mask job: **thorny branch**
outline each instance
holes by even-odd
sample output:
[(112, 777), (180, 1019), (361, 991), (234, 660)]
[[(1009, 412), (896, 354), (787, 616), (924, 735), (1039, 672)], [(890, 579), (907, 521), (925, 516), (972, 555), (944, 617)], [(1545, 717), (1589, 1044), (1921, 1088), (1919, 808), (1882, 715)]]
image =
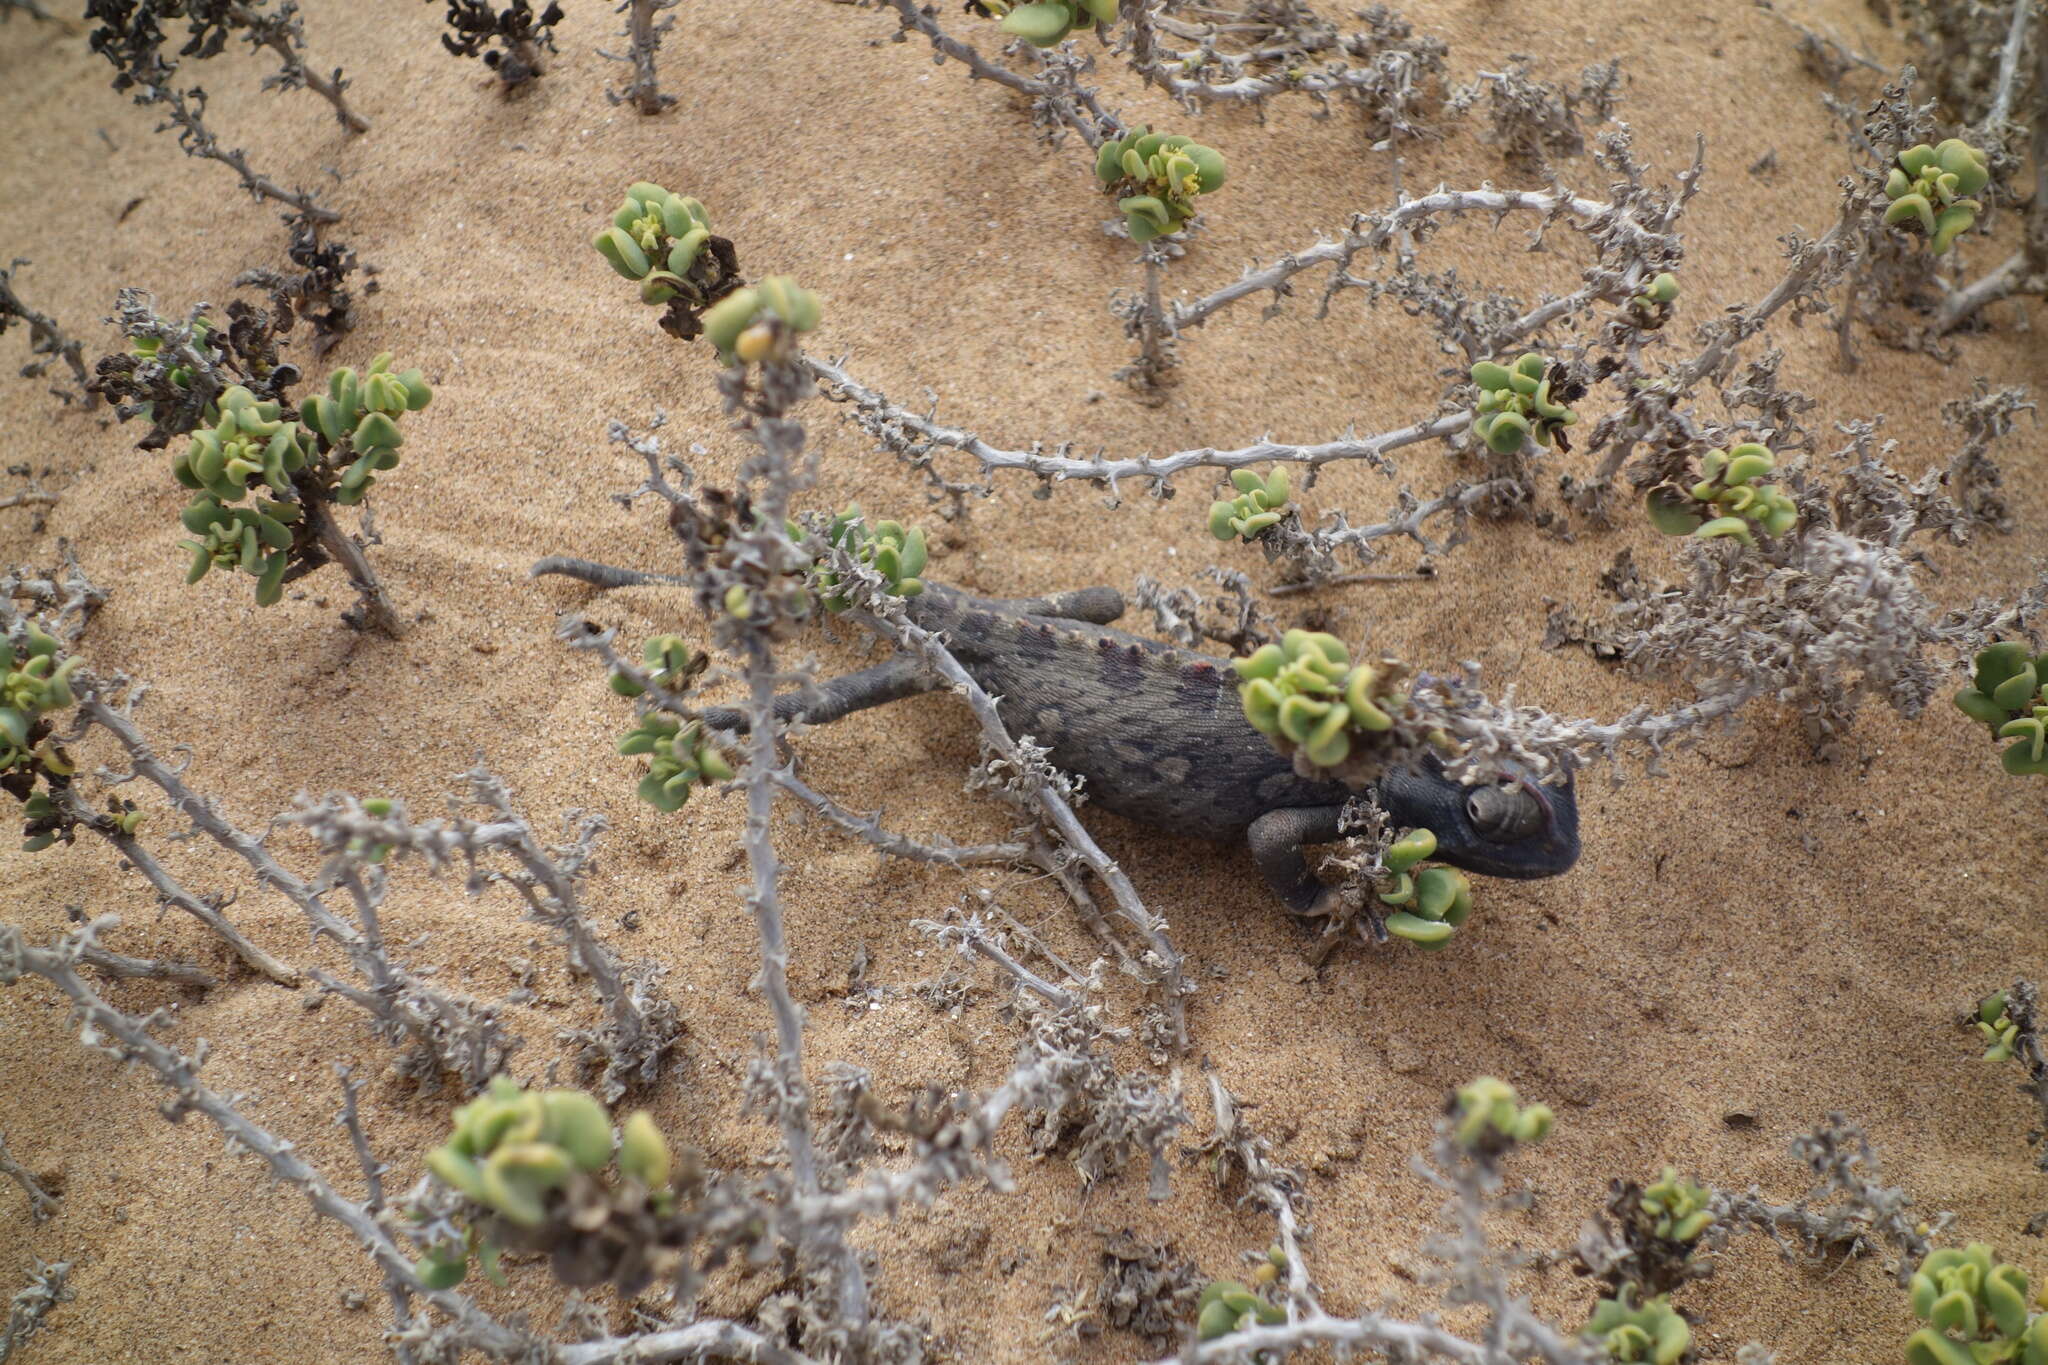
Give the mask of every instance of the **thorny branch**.
[[(119, 683), (103, 683), (81, 670), (74, 677), (82, 721), (106, 731), (124, 751), (131, 771), (121, 775), (101, 774), (110, 784), (141, 779), (153, 784), (197, 830), (248, 864), (259, 882), (279, 891), (302, 912), (316, 937), (326, 936), (341, 947), (370, 989), (345, 984), (316, 969), (310, 973), (322, 988), (355, 1002), (379, 1020), (379, 1032), (391, 1042), (412, 1038), (420, 1053), (406, 1064), (426, 1081), (441, 1067), (458, 1073), (471, 1090), (483, 1086), (517, 1042), (504, 1038), (493, 1009), (431, 988), (420, 975), (394, 963), (387, 956), (376, 914), (383, 890), (381, 875), (366, 881), (354, 868), (337, 869), (336, 883), (349, 893), (361, 928), (354, 927), (328, 907), (318, 889), (288, 870), (256, 839), (227, 822), (211, 800), (192, 790), (179, 771), (162, 762), (135, 722), (129, 708), (112, 703), (108, 689)], [(183, 908), (192, 908), (170, 890), (176, 884), (151, 876), (161, 892)], [(289, 980), (290, 970), (272, 962), (273, 974)]]
[(675, 105), (679, 97), (661, 92), (656, 67), (656, 57), (664, 36), (674, 27), (674, 16), (656, 18), (664, 11), (675, 8), (680, 0), (620, 0), (615, 12), (629, 15), (623, 35), (629, 40), (629, 50), (623, 55), (600, 51), (601, 56), (633, 65), (634, 75), (622, 93), (607, 89), (607, 98), (613, 103), (631, 103), (641, 114), (658, 114)]
[(974, 47), (946, 33), (937, 20), (935, 6), (912, 0), (880, 0), (898, 13), (899, 28), (893, 38), (900, 43), (913, 31), (930, 40), (935, 65), (949, 58), (966, 66), (970, 79), (989, 79), (1031, 99), (1035, 122), (1057, 132), (1068, 129), (1078, 133), (1092, 149), (1128, 131), (1122, 119), (1098, 105), (1092, 91), (1081, 90), (1072, 79), (1073, 71), (1054, 54), (1043, 54), (1046, 75), (1036, 79), (1018, 74), (983, 57)]
[(19, 372), (23, 378), (40, 378), (61, 358), (80, 386), (77, 393), (53, 384), (49, 391), (66, 404), (78, 402), (90, 409), (98, 400), (90, 386), (91, 375), (82, 359), (82, 342), (65, 334), (53, 318), (28, 306), (14, 290), (13, 273), (30, 262), (23, 258), (15, 258), (8, 268), (0, 269), (0, 335), (15, 325), (25, 326), (28, 332), (31, 356), (42, 357), (24, 364)]
[[(565, 943), (572, 972), (587, 977), (610, 1022), (595, 1035), (567, 1034), (583, 1044), (585, 1065), (601, 1073), (599, 1088), (609, 1104), (632, 1088), (652, 1084), (681, 1032), (674, 1008), (657, 990), (662, 968), (652, 963), (623, 967), (595, 934), (582, 907), (578, 889), (595, 857), (595, 838), (607, 827), (601, 815), (572, 816), (571, 841), (557, 849), (546, 848), (512, 806), (510, 794), (501, 780), (480, 765), (463, 774), (470, 801), (492, 817), (484, 823), (458, 816), (414, 824), (400, 803), (386, 803), (378, 814), (353, 797), (333, 795), (317, 803), (305, 797), (280, 822), (305, 830), (330, 857), (329, 878), (346, 868), (362, 871), (367, 857), (381, 864), (391, 854), (413, 854), (437, 873), (460, 861), (467, 868), (465, 887), (475, 895), (493, 881), (511, 886), (526, 905), (529, 917)], [(480, 861), (490, 854), (505, 854), (517, 871), (484, 871)]]
[(1037, 814), (1077, 854), (1109, 891), (1118, 914), (1137, 931), (1148, 947), (1148, 967), (1159, 974), (1175, 1048), (1184, 1051), (1187, 1044), (1184, 997), (1192, 991), (1183, 974), (1180, 954), (1167, 934), (1165, 923), (1148, 911), (1123, 870), (1100, 849), (1077, 816), (1068, 800), (1030, 764), (1018, 761), (1019, 747), (998, 713), (994, 700), (983, 690), (940, 638), (912, 621), (898, 600), (880, 590), (880, 578), (842, 549), (833, 550), (833, 564), (843, 583), (860, 585), (851, 595), (861, 623), (922, 661), (952, 691), (968, 702), (992, 751), (1010, 758), (1020, 774), (1027, 774), (1023, 795)]
[(61, 1210), (61, 1200), (43, 1187), (36, 1175), (14, 1158), (6, 1143), (4, 1133), (0, 1133), (0, 1174), (8, 1177), (18, 1184), (28, 1198), (32, 1222), (41, 1223), (56, 1215)]
[[(1159, 0), (1137, 0), (1121, 10), (1129, 25), (1119, 41), (1131, 68), (1147, 83), (1166, 91), (1191, 113), (1212, 102), (1262, 106), (1266, 98), (1285, 93), (1307, 94), (1325, 112), (1333, 95), (1361, 109), (1377, 151), (1396, 137), (1421, 138), (1428, 132), (1421, 122), (1424, 101), (1440, 90), (1448, 47), (1439, 39), (1414, 34), (1413, 26), (1381, 3), (1357, 14), (1367, 27), (1345, 35), (1301, 7), (1277, 5), (1229, 16), (1232, 22), (1186, 23)], [(1192, 43), (1193, 47), (1173, 47), (1167, 39)], [(1231, 46), (1217, 41), (1229, 33)]]

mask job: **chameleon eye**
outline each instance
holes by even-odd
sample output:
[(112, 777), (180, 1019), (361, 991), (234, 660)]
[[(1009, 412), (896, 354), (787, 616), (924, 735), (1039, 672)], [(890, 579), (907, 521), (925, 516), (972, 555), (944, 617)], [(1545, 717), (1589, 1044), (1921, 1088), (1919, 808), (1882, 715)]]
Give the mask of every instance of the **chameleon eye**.
[(1516, 786), (1491, 786), (1475, 788), (1466, 796), (1465, 811), (1468, 819), (1477, 832), (1490, 841), (1503, 843), (1520, 841), (1539, 835), (1548, 823), (1541, 799), (1523, 787)]

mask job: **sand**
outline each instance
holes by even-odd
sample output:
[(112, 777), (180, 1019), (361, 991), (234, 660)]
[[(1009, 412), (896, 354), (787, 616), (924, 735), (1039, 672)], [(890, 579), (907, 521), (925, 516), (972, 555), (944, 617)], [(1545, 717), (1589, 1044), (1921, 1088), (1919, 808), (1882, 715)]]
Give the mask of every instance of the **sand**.
[[(1161, 407), (1140, 404), (1108, 376), (1128, 355), (1105, 300), (1136, 280), (1072, 147), (1040, 145), (1008, 95), (894, 43), (882, 14), (796, 0), (685, 6), (661, 67), (681, 105), (657, 119), (607, 104), (609, 5), (576, 5), (551, 72), (518, 100), (436, 46), (437, 8), (306, 0), (314, 60), (346, 68), (372, 132), (350, 140), (313, 95), (260, 92), (267, 63), (232, 53), (202, 67), (213, 122), (272, 176), (319, 186), (382, 285), (331, 364), (393, 350), (438, 390), (376, 494), (379, 566), (412, 627), (401, 644), (351, 634), (334, 570), (260, 611), (242, 579), (183, 585), (179, 491), (134, 430), (59, 409), (34, 383), (0, 381), (0, 449), (63, 491), (40, 531), (27, 510), (0, 511), (0, 560), (51, 563), (61, 536), (113, 596), (82, 644), (95, 669), (148, 679), (147, 728), (243, 826), (257, 828), (301, 791), (401, 795), (426, 812), (481, 753), (544, 830), (581, 807), (612, 819), (587, 897), (622, 955), (660, 959), (689, 1030), (676, 1071), (648, 1101), (665, 1126), (731, 1166), (772, 1151), (768, 1127), (739, 1113), (740, 1077), (769, 1016), (749, 987), (755, 935), (733, 872), (741, 802), (710, 796), (667, 818), (631, 798), (632, 767), (610, 752), (629, 712), (550, 632), (570, 608), (639, 636), (698, 627), (682, 593), (528, 581), (532, 559), (566, 552), (665, 569), (676, 559), (655, 512), (614, 505), (640, 471), (603, 428), (668, 413), (668, 439), (716, 483), (741, 450), (717, 412), (705, 354), (669, 341), (584, 243), (625, 183), (645, 177), (701, 196), (752, 272), (794, 271), (827, 300), (816, 344), (880, 386), (1015, 446), (1044, 435), (1127, 453), (1385, 429), (1428, 414), (1436, 389), (1424, 326), (1348, 294), (1319, 322), (1307, 296), (1269, 322), (1242, 306), (1186, 340), (1181, 381)], [(1406, 1168), (1446, 1087), (1489, 1071), (1558, 1107), (1556, 1136), (1515, 1163), (1538, 1198), (1505, 1232), (1531, 1249), (1567, 1245), (1609, 1184), (1671, 1162), (1720, 1187), (1800, 1190), (1785, 1141), (1838, 1109), (1867, 1127), (1889, 1175), (2039, 1276), (2048, 1256), (2020, 1230), (2048, 1195), (2025, 1138), (2037, 1118), (1955, 1021), (1967, 1001), (2044, 963), (2039, 785), (2000, 778), (1981, 732), (1943, 702), (1915, 724), (1869, 710), (1840, 761), (1813, 761), (1792, 718), (1760, 705), (1654, 780), (1584, 782), (1584, 860), (1560, 881), (1480, 884), (1478, 918), (1444, 954), (1344, 949), (1318, 972), (1243, 853), (1089, 816), (1188, 956), (1199, 986), (1179, 1078), (1196, 1100), (1212, 1067), (1309, 1182), (1313, 1271), (1331, 1309), (1425, 1310), (1433, 1292), (1410, 1281), (1436, 1200)], [(0, 1291), (36, 1256), (74, 1261), (73, 1288), (26, 1363), (383, 1359), (375, 1279), (356, 1247), (199, 1122), (163, 1123), (153, 1082), (80, 1048), (54, 993), (33, 981), (0, 993), (0, 1130), (29, 1167), (62, 1178), (62, 1215), (32, 1227), (16, 1190), (0, 1184)], [(1686, 220), (1686, 318), (1756, 297), (1778, 275), (1779, 235), (1830, 223), (1846, 152), (1781, 24), (1744, 4), (1410, 5), (1463, 80), (1523, 50), (1550, 79), (1618, 55), (1639, 150), (1668, 173), (1705, 133), (1710, 177)], [(75, 34), (18, 22), (0, 30), (0, 252), (33, 259), (18, 288), (103, 353), (115, 288), (146, 287), (168, 311), (229, 299), (238, 270), (281, 263), (282, 231), (220, 168), (179, 157)], [(0, 859), (0, 913), (47, 941), (72, 910), (123, 916), (115, 947), (203, 962), (227, 979), (205, 993), (139, 983), (108, 988), (128, 1009), (172, 1008), (166, 1038), (213, 1048), (206, 1075), (353, 1191), (332, 1065), (366, 1074), (365, 1118), (401, 1185), (445, 1126), (450, 1099), (411, 1091), (350, 1009), (248, 978), (205, 932), (85, 844)], [(1017, 1038), (986, 989), (955, 1019), (908, 992), (941, 958), (910, 926), (984, 885), (1069, 959), (1089, 960), (1093, 942), (1056, 895), (1016, 874), (962, 876), (892, 863), (789, 814), (779, 824), (796, 994), (809, 1010), (812, 1077), (833, 1059), (871, 1068), (883, 1093), (998, 1082)], [(1223, 1276), (1271, 1230), (1177, 1161), (1172, 1198), (1153, 1205), (1134, 1171), (1091, 1193), (1057, 1160), (1018, 1164), (1016, 1195), (964, 1191), (863, 1235), (887, 1310), (929, 1320), (943, 1360), (1042, 1360), (1046, 1309), (1099, 1275), (1100, 1229), (1132, 1228)], [(1348, 587), (1274, 606), (1329, 609), (1347, 635), (1428, 662), (1471, 658), (1557, 712), (1604, 716), (1683, 695), (1540, 645), (1547, 598), (1598, 608), (1597, 573), (1626, 545), (1653, 574), (1671, 571), (1673, 548), (1636, 524), (1562, 541), (1522, 523), (1479, 528), (1429, 585)], [(1343, 112), (1320, 122), (1302, 101), (1187, 120), (1120, 70), (1103, 72), (1104, 95), (1130, 116), (1200, 128), (1234, 172), (1171, 286), (1195, 295), (1394, 196), (1390, 165)], [(932, 577), (1006, 595), (1263, 566), (1206, 538), (1204, 480), (1109, 512), (1092, 490), (1009, 479), (941, 537)], [(1756, 1339), (1798, 1362), (1895, 1360), (1911, 1317), (1879, 1258), (1829, 1272), (1789, 1267), (1752, 1237), (1689, 1295), (1710, 1359)], [(1006, 812), (959, 789), (977, 741), (964, 707), (929, 699), (864, 715), (802, 741), (810, 781), (910, 832), (997, 837)], [(495, 998), (535, 971), (515, 1071), (538, 1077), (593, 1003), (509, 899), (407, 874), (390, 901), (391, 936), (456, 987)], [(1951, 367), (1874, 348), (1853, 380), (1839, 373), (1824, 329), (1777, 327), (1787, 380), (1822, 400), (1813, 425), (1879, 413), (1913, 473), (1953, 449), (1935, 413), (1974, 378), (2040, 384), (2042, 355), (2011, 309)], [(2024, 585), (2042, 551), (2048, 439), (2027, 423), (2002, 454), (2017, 533), (1934, 552), (1928, 588), (1947, 605)], [(804, 412), (825, 473), (815, 504), (928, 517), (915, 479), (819, 401)], [(259, 943), (299, 964), (323, 962), (290, 905), (253, 887), (149, 801), (153, 845), (198, 890), (244, 889), (229, 912)], [(1447, 229), (1428, 261), (1532, 296), (1584, 256), (1522, 257), (1520, 226)], [(1405, 151), (1407, 185), (1518, 183), (1466, 124)], [(1386, 477), (1337, 467), (1307, 496), (1366, 520), (1392, 504)], [(1911, 55), (1851, 0), (1802, 11), (1889, 62)], [(549, 1321), (558, 1300), (536, 1268), (481, 1301)], [(1562, 1268), (1528, 1278), (1539, 1305), (1575, 1323), (1591, 1296)], [(1402, 451), (1399, 482), (1427, 495), (1459, 472), (1439, 451)], [(709, 1309), (745, 1313), (769, 1285), (721, 1282)], [(1113, 1332), (1079, 1348), (1088, 1360), (1133, 1359), (1142, 1343)], [(864, 948), (879, 1001), (847, 1000), (849, 966)], [(854, 666), (857, 647), (810, 638), (822, 669)], [(1131, 1023), (1143, 996), (1116, 982), (1112, 1015)], [(311, 852), (280, 834), (279, 854), (310, 870)]]

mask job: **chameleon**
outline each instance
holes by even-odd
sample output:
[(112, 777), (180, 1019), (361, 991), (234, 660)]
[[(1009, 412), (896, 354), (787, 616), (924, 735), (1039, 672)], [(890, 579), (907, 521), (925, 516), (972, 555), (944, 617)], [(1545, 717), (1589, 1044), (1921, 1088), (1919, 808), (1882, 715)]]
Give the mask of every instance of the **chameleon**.
[[(1008, 729), (1048, 748), (1050, 762), (1084, 778), (1090, 804), (1155, 828), (1212, 841), (1243, 841), (1272, 892), (1298, 916), (1331, 913), (1338, 893), (1314, 876), (1304, 850), (1339, 840), (1345, 806), (1364, 793), (1339, 782), (1305, 778), (1243, 717), (1231, 663), (1114, 628), (1126, 607), (1120, 591), (1097, 586), (1046, 597), (1007, 599), (982, 597), (927, 580), (923, 592), (904, 600), (911, 621), (943, 637), (962, 666), (993, 699)], [(1509, 766), (1495, 782), (1468, 786), (1432, 766), (1416, 772), (1388, 771), (1371, 788), (1395, 828), (1428, 828), (1438, 839), (1434, 859), (1489, 878), (1534, 879), (1569, 872), (1580, 850), (1573, 780), (1547, 786)], [(814, 725), (942, 687), (914, 657), (900, 652), (881, 663), (778, 697), (776, 718)], [(605, 587), (679, 579), (555, 556), (534, 565), (533, 574), (564, 574)], [(743, 734), (748, 716), (735, 708), (705, 710), (707, 728)]]

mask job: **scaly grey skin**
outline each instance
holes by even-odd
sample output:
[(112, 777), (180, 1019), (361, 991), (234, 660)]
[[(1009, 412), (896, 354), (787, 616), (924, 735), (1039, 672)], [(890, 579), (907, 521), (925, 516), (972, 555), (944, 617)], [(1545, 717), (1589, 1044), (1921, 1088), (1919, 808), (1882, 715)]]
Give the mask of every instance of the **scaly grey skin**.
[[(1358, 793), (1340, 783), (1306, 780), (1244, 719), (1230, 662), (1159, 644), (1108, 626), (1125, 610), (1120, 592), (1095, 587), (1050, 598), (985, 599), (931, 583), (905, 605), (916, 624), (944, 635), (956, 659), (992, 698), (1009, 730), (1049, 747), (1052, 763), (1086, 778), (1089, 803), (1167, 831), (1214, 840), (1244, 839), (1274, 892), (1296, 913), (1326, 912), (1335, 893), (1319, 884), (1304, 858), (1303, 846), (1335, 842), (1344, 805)], [(1525, 879), (1559, 875), (1572, 868), (1579, 850), (1573, 785), (1542, 786), (1518, 774), (1495, 786), (1469, 787), (1435, 773), (1395, 773), (1380, 778), (1374, 793), (1395, 828), (1429, 828), (1438, 840), (1436, 859), (1484, 876)], [(778, 700), (777, 717), (818, 724), (937, 687), (914, 659), (900, 654), (879, 665), (824, 682)], [(536, 566), (534, 573), (563, 573), (608, 587), (630, 581), (603, 566), (556, 558)], [(708, 727), (740, 733), (748, 724), (743, 712), (722, 708), (703, 713)]]

